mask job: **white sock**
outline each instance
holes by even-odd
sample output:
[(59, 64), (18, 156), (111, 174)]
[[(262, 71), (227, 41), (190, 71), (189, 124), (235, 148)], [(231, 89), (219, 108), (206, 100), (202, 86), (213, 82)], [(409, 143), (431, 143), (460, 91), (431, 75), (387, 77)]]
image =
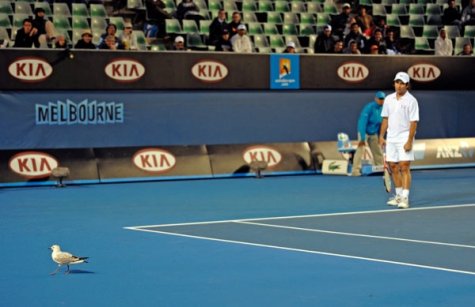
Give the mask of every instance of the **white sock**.
[(409, 190), (407, 189), (403, 189), (402, 192), (402, 196), (406, 198), (408, 198), (409, 194)]
[(401, 187), (397, 187), (395, 188), (396, 194), (397, 195), (401, 196), (401, 195), (403, 192), (403, 188)]

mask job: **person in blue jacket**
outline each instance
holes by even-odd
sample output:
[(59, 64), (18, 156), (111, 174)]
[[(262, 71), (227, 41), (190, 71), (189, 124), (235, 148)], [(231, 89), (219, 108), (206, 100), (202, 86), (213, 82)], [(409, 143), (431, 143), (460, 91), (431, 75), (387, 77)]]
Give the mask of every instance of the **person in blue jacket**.
[(365, 105), (358, 119), (358, 147), (354, 155), (353, 161), (352, 176), (361, 176), (361, 162), (366, 143), (368, 145), (373, 156), (374, 165), (383, 165), (383, 156), (381, 148), (379, 145), (379, 133), (382, 121), (381, 113), (384, 100), (386, 96), (384, 92), (378, 91), (375, 96), (375, 100)]

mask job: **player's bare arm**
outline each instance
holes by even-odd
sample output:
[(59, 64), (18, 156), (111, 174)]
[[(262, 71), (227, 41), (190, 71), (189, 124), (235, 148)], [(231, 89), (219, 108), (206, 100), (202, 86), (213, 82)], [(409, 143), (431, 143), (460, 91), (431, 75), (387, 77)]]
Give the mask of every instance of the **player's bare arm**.
[(408, 140), (404, 146), (404, 150), (407, 151), (408, 151), (412, 150), (413, 144), (413, 142), (417, 128), (418, 121), (412, 121), (410, 124), (410, 130)]
[(388, 121), (387, 117), (383, 117), (383, 119), (381, 125), (379, 137), (379, 142), (380, 146), (384, 146), (385, 144), (385, 136), (388, 126)]

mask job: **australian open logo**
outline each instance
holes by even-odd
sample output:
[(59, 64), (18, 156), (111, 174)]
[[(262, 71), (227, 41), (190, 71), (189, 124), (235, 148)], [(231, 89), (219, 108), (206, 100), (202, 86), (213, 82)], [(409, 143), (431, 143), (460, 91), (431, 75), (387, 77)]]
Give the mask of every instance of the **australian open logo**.
[(87, 100), (77, 103), (70, 100), (53, 102), (49, 102), (48, 104), (35, 104), (35, 117), (36, 125), (69, 125), (80, 124), (85, 125), (108, 124), (124, 123), (124, 103), (89, 101)]
[(281, 56), (283, 55), (271, 55), (271, 89), (296, 89), (300, 88), (300, 63), (298, 55), (289, 55)]

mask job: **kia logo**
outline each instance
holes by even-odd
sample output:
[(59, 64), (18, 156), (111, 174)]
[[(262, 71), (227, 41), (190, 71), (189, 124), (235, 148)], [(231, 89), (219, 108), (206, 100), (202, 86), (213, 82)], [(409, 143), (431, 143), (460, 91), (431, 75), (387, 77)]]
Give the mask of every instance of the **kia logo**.
[(191, 71), (194, 77), (204, 82), (215, 83), (220, 81), (226, 78), (228, 74), (228, 70), (226, 66), (219, 62), (212, 60), (203, 60), (193, 65)]
[(17, 79), (28, 82), (39, 82), (49, 77), (53, 72), (53, 68), (48, 62), (41, 58), (33, 57), (23, 57), (25, 58), (20, 58), (10, 64), (8, 68), (10, 75)]
[(420, 82), (429, 82), (434, 80), (438, 78), (441, 74), (441, 70), (436, 66), (431, 64), (425, 63), (419, 63), (421, 64), (416, 64), (412, 66), (408, 69), (408, 73), (413, 80)]
[(22, 152), (15, 155), (10, 159), (9, 164), (10, 169), (17, 174), (26, 178), (34, 179), (45, 178), (50, 176), (51, 172), (54, 168), (58, 167), (58, 161), (52, 156), (42, 152), (28, 151), (30, 152)]
[(361, 82), (367, 78), (369, 74), (369, 69), (364, 65), (360, 63), (354, 62), (347, 62), (339, 66), (337, 70), (337, 75), (346, 82), (355, 83)]
[(139, 62), (135, 60), (131, 59), (121, 58), (123, 59), (117, 59), (109, 63), (105, 68), (105, 74), (109, 77), (117, 81), (122, 82), (133, 82), (139, 80), (145, 73), (145, 67)]
[(268, 163), (268, 167), (273, 167), (277, 165), (281, 162), (282, 158), (281, 154), (276, 150), (270, 147), (258, 145), (259, 146), (254, 146), (247, 148), (243, 154), (244, 161), (249, 164), (254, 161), (264, 161)]
[(166, 172), (172, 169), (176, 164), (176, 157), (167, 151), (161, 149), (155, 148), (147, 148), (139, 151), (135, 153), (132, 159), (135, 166), (142, 170), (149, 172), (155, 173), (159, 173)]

